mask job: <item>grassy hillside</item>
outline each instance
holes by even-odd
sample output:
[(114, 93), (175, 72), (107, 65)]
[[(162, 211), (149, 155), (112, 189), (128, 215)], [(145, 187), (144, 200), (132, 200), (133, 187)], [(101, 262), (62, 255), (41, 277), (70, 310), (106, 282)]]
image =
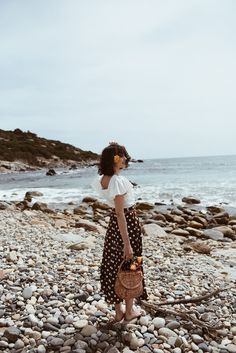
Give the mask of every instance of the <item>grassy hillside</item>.
[(15, 161), (21, 161), (30, 165), (41, 167), (45, 166), (47, 161), (55, 161), (55, 163), (59, 161), (64, 162), (70, 161), (79, 162), (86, 162), (97, 159), (98, 155), (90, 151), (84, 151), (69, 144), (63, 143), (59, 141), (42, 138), (31, 132), (30, 131), (24, 132), (19, 129), (15, 129), (14, 131), (5, 131), (0, 129), (0, 160), (12, 162)]

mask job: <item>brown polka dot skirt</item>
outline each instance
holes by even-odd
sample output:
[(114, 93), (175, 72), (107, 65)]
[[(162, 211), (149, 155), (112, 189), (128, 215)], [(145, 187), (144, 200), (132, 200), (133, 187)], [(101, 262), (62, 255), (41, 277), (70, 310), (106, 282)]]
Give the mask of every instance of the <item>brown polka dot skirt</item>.
[[(101, 265), (101, 278), (101, 290), (105, 297), (106, 302), (113, 304), (122, 302), (122, 299), (118, 297), (115, 293), (114, 288), (116, 278), (119, 267), (123, 259), (123, 241), (119, 229), (115, 212), (112, 212), (109, 223), (105, 238), (102, 262)], [(126, 210), (125, 214), (129, 236), (130, 242), (135, 256), (142, 256), (142, 237), (140, 224), (135, 209)], [(147, 299), (147, 293), (145, 287), (145, 282), (143, 295), (139, 298), (143, 299)]]

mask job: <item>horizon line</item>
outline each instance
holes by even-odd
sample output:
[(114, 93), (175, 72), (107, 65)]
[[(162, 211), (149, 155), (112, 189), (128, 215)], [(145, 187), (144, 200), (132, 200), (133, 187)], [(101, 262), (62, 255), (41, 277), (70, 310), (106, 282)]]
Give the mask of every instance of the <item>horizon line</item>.
[(196, 158), (201, 158), (218, 157), (231, 157), (236, 156), (236, 153), (232, 153), (234, 154), (222, 154), (212, 155), (202, 155), (186, 156), (169, 157), (158, 157), (146, 158), (134, 158), (132, 159), (139, 160), (145, 160), (168, 159), (179, 159)]

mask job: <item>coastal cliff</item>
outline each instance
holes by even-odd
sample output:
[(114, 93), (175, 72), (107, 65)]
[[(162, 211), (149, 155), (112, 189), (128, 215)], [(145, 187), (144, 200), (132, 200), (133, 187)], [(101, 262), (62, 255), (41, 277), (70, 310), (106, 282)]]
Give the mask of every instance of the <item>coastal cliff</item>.
[(29, 131), (24, 132), (19, 129), (15, 129), (14, 131), (6, 131), (0, 129), (0, 172), (33, 170), (46, 167), (46, 168), (67, 167), (74, 167), (84, 165), (89, 165), (97, 161), (98, 155), (90, 151), (85, 151), (72, 145), (55, 140), (49, 140), (45, 138), (39, 137), (36, 134)]

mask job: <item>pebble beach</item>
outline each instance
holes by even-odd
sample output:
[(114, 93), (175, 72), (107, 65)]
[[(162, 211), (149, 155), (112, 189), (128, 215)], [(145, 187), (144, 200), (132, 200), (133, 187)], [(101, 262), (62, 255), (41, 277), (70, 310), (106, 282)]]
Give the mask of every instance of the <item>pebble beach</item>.
[[(106, 205), (91, 197), (86, 197), (78, 207), (69, 206), (62, 211), (56, 211), (37, 201), (37, 193), (27, 194), (21, 202), (0, 202), (0, 279), (0, 352), (31, 353), (57, 352), (74, 353), (95, 352), (124, 353), (139, 352), (172, 353), (193, 352), (236, 353), (236, 214), (219, 207), (202, 207), (199, 200), (187, 197), (182, 204), (155, 204), (139, 201), (136, 206), (143, 230), (143, 258), (147, 289), (149, 297), (147, 302), (137, 302), (142, 311), (142, 317), (129, 322), (113, 323), (114, 309), (111, 305), (106, 304), (100, 291), (99, 273), (104, 237), (108, 223), (110, 211)], [(208, 298), (200, 299), (209, 294)]]

